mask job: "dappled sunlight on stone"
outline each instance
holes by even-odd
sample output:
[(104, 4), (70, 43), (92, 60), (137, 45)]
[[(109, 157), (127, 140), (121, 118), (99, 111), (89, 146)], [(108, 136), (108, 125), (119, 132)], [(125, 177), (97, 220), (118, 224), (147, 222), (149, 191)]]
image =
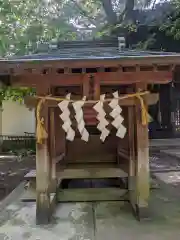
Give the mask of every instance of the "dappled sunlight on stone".
[(180, 183), (180, 172), (167, 172), (165, 173), (157, 173), (155, 174), (156, 176), (157, 177), (162, 181), (168, 184)]

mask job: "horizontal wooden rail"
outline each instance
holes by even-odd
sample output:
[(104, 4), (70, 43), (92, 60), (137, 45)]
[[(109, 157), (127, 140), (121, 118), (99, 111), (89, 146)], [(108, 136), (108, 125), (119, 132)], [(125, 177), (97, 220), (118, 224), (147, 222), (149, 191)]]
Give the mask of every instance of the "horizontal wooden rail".
[(11, 80), (11, 84), (15, 86), (37, 86), (43, 83), (45, 83), (49, 85), (50, 86), (73, 86), (77, 85), (82, 84), (85, 78), (92, 76), (96, 79), (97, 77), (100, 81), (100, 84), (116, 84), (114, 85), (121, 84), (130, 84), (142, 82), (148, 84), (165, 84), (172, 81), (172, 71), (154, 71), (124, 72), (118, 71), (116, 72), (108, 72), (88, 73), (74, 74), (70, 73), (62, 74), (53, 73), (45, 75), (41, 74), (25, 74), (23, 73), (16, 76), (12, 76)]
[[(57, 197), (56, 197), (58, 202), (83, 202), (102, 201), (119, 201), (128, 200), (127, 190), (126, 189), (112, 188), (114, 187), (110, 188), (86, 188), (76, 189), (60, 189), (57, 193)], [(22, 194), (21, 199), (24, 202), (32, 202), (36, 201), (36, 193), (35, 189), (30, 189), (26, 190), (24, 194)], [(55, 195), (51, 196), (54, 197), (54, 196)]]
[(118, 155), (128, 160), (129, 160), (130, 157), (128, 151), (124, 149), (119, 149), (118, 151)]
[[(159, 94), (155, 93), (151, 93), (144, 96), (143, 97), (147, 103), (148, 105), (152, 105), (156, 104), (159, 99)], [(27, 107), (33, 108), (36, 107), (37, 104), (39, 100), (38, 98), (28, 96), (27, 98), (26, 96), (24, 101)], [(122, 106), (135, 106), (137, 99), (135, 98), (126, 98), (128, 99), (123, 99), (119, 100), (119, 104)], [(46, 100), (46, 105), (47, 103), (48, 107), (57, 107), (57, 103), (61, 101), (51, 100)], [(88, 103), (84, 106), (88, 105), (89, 107), (95, 105), (91, 103)]]

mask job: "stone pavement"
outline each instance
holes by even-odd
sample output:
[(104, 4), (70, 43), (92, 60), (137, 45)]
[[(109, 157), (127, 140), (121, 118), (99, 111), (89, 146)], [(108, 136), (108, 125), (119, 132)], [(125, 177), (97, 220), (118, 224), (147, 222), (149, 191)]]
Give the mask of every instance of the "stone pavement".
[[(179, 159), (158, 153), (152, 155), (150, 163), (153, 174), (153, 179), (160, 187), (151, 189), (150, 208), (150, 212), (151, 220), (143, 222), (139, 222), (133, 217), (131, 208), (128, 202), (107, 202), (85, 203), (62, 203), (58, 205), (50, 224), (46, 226), (36, 226), (35, 221), (35, 203), (22, 203), (19, 199), (24, 190), (24, 185), (22, 184), (0, 204), (0, 240), (67, 240), (154, 240), (180, 240), (180, 170), (172, 171), (180, 165)], [(167, 171), (163, 170), (170, 169)]]
[[(80, 203), (69, 203), (59, 204), (53, 217), (52, 223), (47, 226), (36, 226), (35, 221), (35, 203), (23, 203), (17, 200), (5, 206), (1, 205), (0, 224), (0, 240), (50, 240), (117, 240), (121, 239), (124, 240), (170, 240), (180, 239), (180, 206), (179, 202), (180, 196), (180, 186), (178, 181), (167, 179), (167, 176), (161, 176), (161, 172), (156, 174), (157, 182), (162, 186), (158, 189), (152, 190), (150, 205), (151, 220), (144, 222), (139, 222), (133, 217), (129, 203), (119, 202)], [(19, 192), (17, 196), (21, 196)], [(13, 197), (15, 199), (15, 193)]]
[(157, 148), (162, 147), (164, 148), (172, 146), (175, 147), (180, 147), (180, 140), (179, 138), (175, 138), (173, 139), (151, 139), (150, 142), (150, 147), (155, 147)]

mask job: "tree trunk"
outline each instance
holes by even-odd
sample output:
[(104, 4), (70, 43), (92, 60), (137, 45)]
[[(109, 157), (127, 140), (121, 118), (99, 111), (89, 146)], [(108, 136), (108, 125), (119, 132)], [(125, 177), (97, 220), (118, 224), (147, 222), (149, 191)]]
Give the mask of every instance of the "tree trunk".
[(113, 25), (117, 23), (117, 16), (113, 9), (112, 2), (111, 0), (101, 0), (102, 4), (103, 7), (106, 14), (107, 18), (109, 24)]
[(126, 0), (126, 2), (124, 14), (124, 18), (125, 22), (134, 22), (135, 18), (134, 20), (134, 7), (135, 1), (133, 0)]

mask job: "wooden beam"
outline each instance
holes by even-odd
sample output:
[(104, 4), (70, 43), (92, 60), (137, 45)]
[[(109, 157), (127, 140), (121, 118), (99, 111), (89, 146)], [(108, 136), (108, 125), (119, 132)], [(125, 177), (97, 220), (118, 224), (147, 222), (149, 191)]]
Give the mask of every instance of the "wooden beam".
[(29, 181), (35, 178), (36, 178), (36, 170), (32, 170), (28, 172), (24, 177), (25, 180)]
[(123, 189), (111, 188), (82, 188), (80, 189), (64, 189), (59, 191), (60, 197), (60, 202), (84, 202), (103, 201), (118, 201), (127, 200), (127, 194), (126, 196), (127, 190)]
[(73, 86), (82, 85), (83, 83), (84, 78), (84, 74), (76, 74), (78, 75), (72, 74), (74, 75), (68, 74), (49, 74), (45, 75), (41, 74), (25, 74), (21, 75), (17, 76), (16, 75), (15, 80), (13, 85), (13, 76), (12, 79), (12, 85), (21, 86), (38, 86), (43, 84), (46, 83), (50, 86)]
[[(114, 164), (97, 163), (93, 164), (88, 164), (82, 163), (80, 164), (77, 163), (73, 164), (67, 164), (65, 168), (61, 166), (57, 170), (57, 178), (62, 180), (65, 179), (82, 179), (86, 178), (87, 179), (91, 179), (96, 178), (94, 179), (107, 178), (123, 178), (128, 176), (126, 172), (125, 172), (116, 165)], [(27, 180), (31, 180), (36, 177), (36, 171), (31, 171), (25, 177)]]
[(100, 84), (104, 85), (107, 84), (117, 85), (118, 84), (132, 84), (136, 83), (143, 82), (147, 84), (151, 84), (154, 83), (159, 84), (163, 84), (168, 83), (172, 81), (172, 72), (168, 71), (159, 71), (155, 72), (151, 71), (143, 72), (139, 71), (137, 72), (123, 72), (117, 73), (119, 72), (103, 73), (99, 73), (99, 78), (101, 79)]
[[(119, 189), (115, 188), (111, 187), (113, 188), (86, 188), (64, 189), (60, 189), (57, 194), (57, 201), (60, 202), (83, 202), (102, 201), (119, 201), (128, 200), (127, 191), (126, 189)], [(34, 202), (36, 198), (36, 194), (34, 189), (30, 189), (26, 190), (24, 194), (21, 197), (21, 201), (26, 202)], [(52, 195), (51, 198), (53, 197)]]
[(3, 72), (7, 73), (10, 69), (14, 69), (15, 72), (20, 72), (20, 73), (25, 71), (28, 72), (30, 68), (31, 69), (35, 72), (42, 72), (42, 69), (54, 69), (69, 68), (69, 66), (73, 67), (74, 68), (82, 68), (90, 67), (88, 68), (97, 67), (114, 67), (125, 66), (146, 65), (150, 65), (148, 66), (157, 65), (176, 65), (180, 64), (180, 61), (179, 54), (175, 55), (177, 56), (162, 56), (152, 55), (148, 57), (143, 56), (133, 57), (134, 56), (127, 57), (120, 57), (116, 59), (103, 59), (105, 58), (97, 59), (82, 59), (76, 60), (72, 59), (66, 60), (60, 59), (62, 60), (46, 60), (48, 59), (42, 60), (33, 60), (21, 62), (22, 61), (10, 61), (12, 62), (2, 61), (0, 63), (0, 67), (2, 74)]
[(118, 167), (110, 167), (105, 168), (104, 169), (103, 164), (99, 164), (99, 167), (93, 166), (95, 167), (88, 167), (87, 163), (86, 165), (85, 163), (83, 168), (83, 163), (82, 166), (78, 168), (76, 167), (77, 168), (68, 167), (64, 169), (64, 170), (57, 173), (58, 174), (60, 179), (87, 179), (112, 178), (116, 178), (127, 177), (127, 174), (122, 170)]
[[(105, 85), (110, 84), (110, 85), (125, 84), (131, 84), (136, 83), (143, 82), (147, 84), (164, 84), (172, 81), (172, 72), (170, 71), (150, 71), (124, 72), (120, 72), (116, 71), (118, 72), (105, 72), (101, 73), (101, 72), (91, 74), (95, 79), (99, 79), (98, 83), (101, 85)], [(84, 78), (86, 80), (89, 75), (90, 74), (69, 74), (71, 73), (63, 74), (49, 74), (45, 75), (41, 74), (30, 74), (32, 73), (25, 74), (23, 73), (17, 76), (11, 77), (11, 84), (14, 86), (31, 86), (31, 87), (40, 85), (46, 83), (52, 86), (66, 86), (83, 85)]]
[[(147, 103), (148, 105), (152, 105), (156, 104), (159, 99), (159, 94), (155, 93), (151, 93), (151, 94), (144, 95), (143, 97)], [(26, 106), (30, 108), (34, 108), (37, 104), (39, 100), (38, 98), (34, 97), (25, 97), (24, 102)], [(133, 98), (126, 98), (128, 99), (123, 99), (119, 100), (120, 107), (121, 106), (135, 106), (137, 101), (137, 99)], [(49, 100), (47, 98), (46, 102), (46, 105), (49, 107), (57, 107), (57, 105), (59, 101), (57, 100)], [(92, 104), (93, 107), (93, 104), (91, 103), (87, 103), (87, 104), (90, 108)]]

